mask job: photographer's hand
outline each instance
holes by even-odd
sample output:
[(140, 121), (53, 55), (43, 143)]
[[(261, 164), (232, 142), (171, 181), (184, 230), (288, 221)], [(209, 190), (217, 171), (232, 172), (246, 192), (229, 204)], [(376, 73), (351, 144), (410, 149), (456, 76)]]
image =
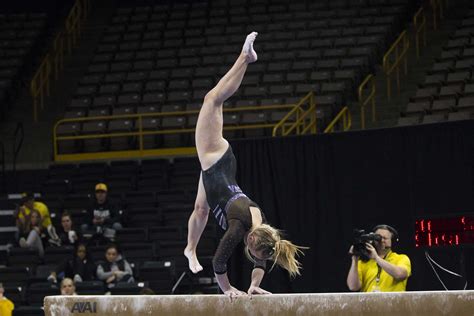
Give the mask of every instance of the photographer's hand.
[(348, 253), (352, 258), (352, 259), (357, 261), (359, 258), (359, 256), (355, 255), (354, 252), (354, 247), (352, 244), (348, 252)]
[(370, 243), (366, 243), (366, 248), (369, 252), (369, 257), (370, 259), (374, 259), (375, 260), (378, 256), (378, 254), (375, 248)]
[(348, 288), (352, 291), (359, 291), (361, 287), (361, 282), (359, 278), (358, 271), (358, 266), (359, 256), (355, 255), (354, 254), (354, 246), (352, 245), (349, 250), (349, 255), (351, 255), (352, 261), (350, 269), (347, 278), (347, 284)]

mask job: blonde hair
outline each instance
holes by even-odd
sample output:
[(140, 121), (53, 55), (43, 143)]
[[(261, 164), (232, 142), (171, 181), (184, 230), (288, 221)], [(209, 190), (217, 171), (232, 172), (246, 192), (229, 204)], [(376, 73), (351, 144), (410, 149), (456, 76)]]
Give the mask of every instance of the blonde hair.
[(61, 288), (67, 284), (65, 283), (69, 283), (68, 282), (74, 286), (75, 288), (75, 281), (74, 283), (73, 279), (69, 278), (65, 278), (61, 281), (60, 285), (60, 289)]
[[(267, 257), (274, 262), (270, 270), (272, 270), (276, 264), (288, 271), (291, 277), (294, 277), (301, 274), (302, 264), (295, 258), (299, 255), (303, 254), (303, 249), (308, 249), (308, 247), (297, 246), (288, 240), (282, 239), (282, 232), (265, 223), (252, 230), (249, 234), (255, 235), (255, 242), (254, 246), (256, 251), (261, 251)], [(255, 263), (255, 259), (250, 253), (248, 245), (246, 245), (245, 250), (246, 255), (249, 260)]]

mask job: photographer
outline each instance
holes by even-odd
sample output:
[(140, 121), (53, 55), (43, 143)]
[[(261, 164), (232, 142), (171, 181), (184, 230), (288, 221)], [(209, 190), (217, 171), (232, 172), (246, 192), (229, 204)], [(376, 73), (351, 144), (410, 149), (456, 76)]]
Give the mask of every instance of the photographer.
[(396, 230), (390, 226), (386, 225), (378, 225), (373, 230), (374, 234), (361, 235), (351, 247), (349, 253), (352, 258), (352, 263), (347, 278), (347, 285), (351, 291), (374, 292), (392, 292), (405, 291), (408, 277), (411, 275), (411, 266), (410, 259), (405, 254), (397, 254), (391, 250), (392, 244), (398, 241), (398, 234)]

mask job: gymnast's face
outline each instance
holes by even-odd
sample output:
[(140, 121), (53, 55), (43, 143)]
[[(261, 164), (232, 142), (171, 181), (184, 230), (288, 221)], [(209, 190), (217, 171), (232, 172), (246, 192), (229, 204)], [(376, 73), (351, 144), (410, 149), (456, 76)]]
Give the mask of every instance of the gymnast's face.
[(266, 258), (263, 252), (263, 250), (257, 250), (257, 240), (255, 236), (251, 233), (250, 233), (247, 238), (247, 244), (250, 254), (257, 259), (261, 260), (265, 260), (269, 258)]

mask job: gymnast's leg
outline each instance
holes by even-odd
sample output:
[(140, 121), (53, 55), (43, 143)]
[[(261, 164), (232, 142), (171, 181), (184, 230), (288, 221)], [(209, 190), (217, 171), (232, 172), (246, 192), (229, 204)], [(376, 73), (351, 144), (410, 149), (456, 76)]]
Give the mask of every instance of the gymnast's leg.
[(224, 154), (227, 149), (228, 145), (227, 141), (223, 138), (223, 115), (222, 111), (224, 102), (236, 92), (240, 85), (246, 70), (249, 63), (257, 61), (257, 56), (253, 48), (253, 43), (258, 33), (254, 32), (247, 36), (241, 53), (232, 67), (221, 79), (215, 87), (206, 95), (201, 109), (199, 115), (196, 127), (196, 146), (202, 170), (206, 170), (216, 162)]
[[(248, 64), (257, 61), (257, 55), (253, 48), (253, 43), (257, 35), (257, 32), (251, 32), (247, 37), (240, 54), (233, 66), (221, 79), (215, 87), (207, 93), (200, 111), (196, 127), (196, 146), (202, 170), (206, 170), (222, 157), (228, 147), (228, 143), (223, 136), (223, 115), (222, 110), (224, 101), (233, 95), (240, 86)], [(188, 243), (184, 252), (189, 261), (189, 268), (194, 273), (201, 271), (202, 267), (199, 263), (196, 252), (197, 245), (204, 229), (206, 225), (209, 213), (209, 208), (201, 176), (199, 182), (197, 195), (194, 210), (188, 222)]]

